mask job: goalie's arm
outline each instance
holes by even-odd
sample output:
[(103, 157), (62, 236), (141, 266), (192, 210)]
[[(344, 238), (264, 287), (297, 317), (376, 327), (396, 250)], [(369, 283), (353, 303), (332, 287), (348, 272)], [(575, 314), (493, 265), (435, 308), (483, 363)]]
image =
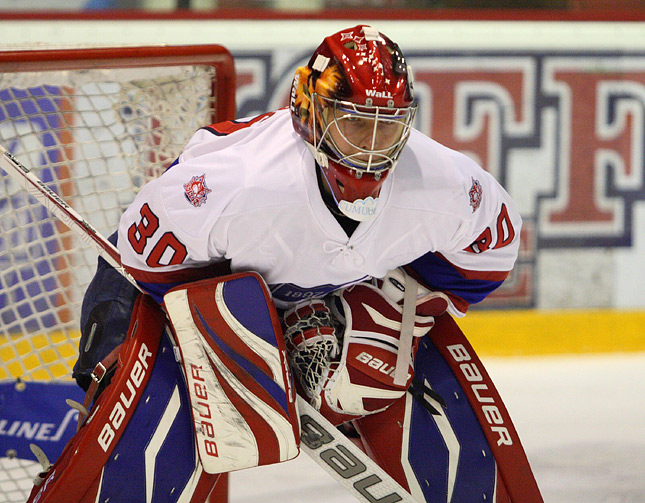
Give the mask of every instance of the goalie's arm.
[[(208, 179), (203, 175), (194, 175), (190, 165), (179, 164), (174, 166), (160, 177), (146, 184), (123, 214), (119, 225), (117, 247), (126, 270), (135, 278), (139, 286), (159, 303), (167, 291), (179, 285), (206, 278), (220, 276), (230, 273), (229, 261), (224, 259), (224, 251), (212, 242), (211, 236), (220, 216), (224, 198), (222, 184), (218, 183), (215, 195), (207, 185)], [(194, 195), (194, 190), (199, 193), (200, 187), (203, 193), (203, 203), (199, 204), (195, 198), (192, 203), (186, 194)], [(196, 189), (185, 188), (186, 182), (196, 178), (199, 182)]]
[[(463, 198), (469, 198), (473, 209), (469, 220), (464, 222), (462, 234), (456, 238), (450, 246), (444, 249), (430, 251), (407, 265), (405, 269), (423, 285), (433, 291), (443, 292), (450, 300), (449, 312), (454, 316), (463, 317), (471, 305), (482, 301), (503, 283), (513, 268), (518, 255), (522, 220), (514, 202), (502, 187), (489, 175), (479, 173), (479, 182), (464, 193)], [(477, 194), (473, 193), (477, 187)]]

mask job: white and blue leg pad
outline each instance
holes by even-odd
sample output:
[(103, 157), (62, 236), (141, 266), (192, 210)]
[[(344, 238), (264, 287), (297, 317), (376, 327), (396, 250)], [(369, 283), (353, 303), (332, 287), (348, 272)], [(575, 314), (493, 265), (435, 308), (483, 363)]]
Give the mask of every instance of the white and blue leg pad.
[(172, 289), (164, 296), (164, 303), (175, 334), (176, 343), (180, 350), (190, 398), (199, 456), (205, 472), (211, 474), (285, 461), (294, 458), (299, 453), (299, 424), (295, 406), (295, 397), (286, 357), (286, 351), (278, 317), (263, 279), (255, 273), (239, 273), (223, 277), (200, 281)]
[(32, 492), (28, 501), (42, 503), (89, 503), (109, 501), (113, 503), (146, 503), (156, 501), (171, 503), (187, 503), (194, 498), (206, 497), (219, 477), (204, 473), (199, 460), (194, 434), (190, 400), (182, 369), (176, 360), (170, 332), (166, 329), (166, 318), (158, 305), (147, 296), (141, 296), (137, 302), (126, 340), (120, 353), (116, 370), (110, 384), (98, 398), (80, 429), (69, 442), (60, 456)]

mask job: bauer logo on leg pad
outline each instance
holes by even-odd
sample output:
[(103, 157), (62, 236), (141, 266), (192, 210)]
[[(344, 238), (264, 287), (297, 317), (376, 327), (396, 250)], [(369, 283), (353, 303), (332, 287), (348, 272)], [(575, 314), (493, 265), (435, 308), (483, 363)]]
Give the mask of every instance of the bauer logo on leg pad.
[[(451, 370), (467, 400), (494, 457), (498, 471), (497, 484), (498, 501), (508, 501), (528, 503), (542, 503), (542, 498), (518, 435), (506, 408), (493, 383), (476, 353), (453, 319), (448, 314), (437, 319), (437, 326), (431, 335), (433, 345)], [(499, 496), (508, 492), (507, 496)]]
[(169, 503), (188, 501), (196, 489), (201, 473), (196, 451), (189, 400), (181, 367), (176, 362), (169, 333), (164, 331), (166, 319), (160, 308), (150, 297), (141, 296), (136, 306), (128, 336), (119, 356), (118, 366), (110, 384), (100, 396), (80, 430), (68, 444), (43, 483), (32, 491), (29, 503), (91, 502), (138, 503), (157, 501)]
[(506, 445), (513, 445), (513, 439), (508, 428), (505, 424), (505, 419), (496, 402), (497, 393), (492, 388), (489, 384), (489, 380), (483, 376), (476, 363), (472, 358), (466, 347), (462, 344), (454, 344), (446, 347), (449, 353), (452, 357), (459, 365), (461, 373), (470, 386), (472, 395), (480, 406), (483, 414), (490, 428), (491, 431), (495, 433), (497, 446)]
[(121, 392), (119, 396), (119, 400), (115, 403), (97, 439), (99, 446), (106, 452), (107, 452), (121, 426), (127, 413), (134, 403), (136, 405), (140, 388), (143, 381), (149, 369), (149, 365), (152, 361), (153, 353), (149, 351), (145, 343), (141, 343), (138, 352), (138, 357), (131, 369), (126, 381), (127, 392)]
[(295, 397), (286, 360), (286, 352), (278, 318), (263, 280), (255, 273), (242, 273), (194, 283), (173, 289), (163, 298), (180, 349), (192, 406), (193, 418), (200, 459), (206, 473), (219, 473), (288, 460), (298, 455), (299, 424), (295, 410)]

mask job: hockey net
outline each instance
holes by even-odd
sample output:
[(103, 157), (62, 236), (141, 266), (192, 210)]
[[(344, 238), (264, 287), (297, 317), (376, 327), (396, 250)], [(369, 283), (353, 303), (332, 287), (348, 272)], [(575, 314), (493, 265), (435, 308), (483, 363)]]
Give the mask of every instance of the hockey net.
[[(233, 118), (235, 111), (234, 69), (231, 54), (219, 45), (200, 46), (51, 49), (0, 52), (0, 143), (106, 237), (116, 230), (120, 215), (142, 185), (164, 171), (174, 161), (193, 132), (201, 126)], [(0, 383), (11, 383), (18, 390), (28, 382), (69, 380), (77, 354), (82, 296), (96, 268), (96, 253), (69, 231), (0, 169)], [(17, 458), (12, 448), (0, 453), (0, 501), (25, 501), (39, 464)], [(37, 433), (37, 426), (28, 427), (3, 419), (0, 395), (0, 438)]]

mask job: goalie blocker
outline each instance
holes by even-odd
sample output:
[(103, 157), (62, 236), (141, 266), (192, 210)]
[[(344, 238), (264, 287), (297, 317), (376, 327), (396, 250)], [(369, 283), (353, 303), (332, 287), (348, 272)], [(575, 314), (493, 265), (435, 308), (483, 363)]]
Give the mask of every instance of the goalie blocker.
[(263, 280), (257, 274), (245, 273), (190, 284), (170, 291), (165, 299), (173, 334), (160, 307), (148, 296), (139, 296), (111, 383), (97, 399), (90, 412), (55, 464), (37, 478), (28, 503), (90, 503), (106, 501), (113, 503), (203, 503), (212, 491), (221, 473), (291, 459), (299, 453), (299, 426), (283, 340), (276, 313)]
[(207, 473), (220, 473), (289, 460), (297, 456), (299, 449), (299, 425), (295, 408), (295, 396), (287, 363), (285, 346), (278, 317), (263, 279), (257, 273), (238, 273), (214, 280), (210, 279), (196, 282), (168, 291), (163, 300), (174, 330), (188, 386), (200, 460)]

